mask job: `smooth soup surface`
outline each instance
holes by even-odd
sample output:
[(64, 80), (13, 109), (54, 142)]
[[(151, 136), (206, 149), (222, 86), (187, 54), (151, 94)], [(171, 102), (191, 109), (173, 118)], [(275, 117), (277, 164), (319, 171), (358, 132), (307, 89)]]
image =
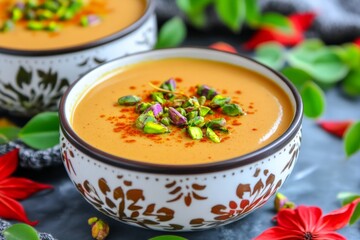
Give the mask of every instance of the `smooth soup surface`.
[[(108, 153), (128, 159), (159, 164), (195, 164), (219, 161), (236, 157), (251, 152), (268, 144), (281, 135), (289, 126), (295, 114), (287, 95), (275, 84), (263, 76), (243, 68), (229, 64), (204, 60), (181, 58), (175, 58), (146, 62), (121, 68), (117, 73), (89, 90), (81, 99), (74, 110), (71, 122), (76, 133), (84, 140), (95, 147)], [(133, 125), (138, 114), (134, 113), (134, 107), (119, 106), (116, 101), (119, 97), (131, 94), (140, 96), (144, 99), (153, 90), (148, 83), (159, 84), (171, 77), (177, 78), (177, 88), (188, 93), (193, 92), (194, 86), (202, 84), (206, 84), (217, 89), (222, 95), (231, 97), (233, 101), (238, 102), (247, 115), (227, 118), (227, 125), (230, 129), (230, 133), (223, 138), (221, 143), (214, 143), (209, 140), (192, 140), (182, 131), (176, 128), (170, 134), (149, 135), (137, 130)]]
[[(107, 14), (104, 16), (99, 24), (94, 26), (82, 27), (79, 24), (58, 22), (64, 25), (58, 32), (35, 31), (27, 30), (25, 26), (16, 26), (13, 30), (3, 33), (0, 32), (0, 48), (7, 48), (19, 50), (46, 50), (59, 49), (81, 45), (94, 41), (113, 34), (129, 26), (139, 19), (144, 14), (146, 6), (146, 0), (107, 0), (101, 4), (106, 4)], [(2, 21), (7, 18), (6, 6), (9, 0), (0, 0), (0, 26)], [(94, 1), (98, 1), (102, 2), (102, 0), (91, 0)]]

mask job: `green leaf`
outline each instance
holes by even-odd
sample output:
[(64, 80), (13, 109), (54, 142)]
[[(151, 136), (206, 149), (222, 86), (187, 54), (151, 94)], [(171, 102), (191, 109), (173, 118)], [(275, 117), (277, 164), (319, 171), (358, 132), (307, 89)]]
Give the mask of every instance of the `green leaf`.
[(24, 143), (33, 148), (38, 149), (46, 149), (54, 146), (59, 143), (59, 118), (57, 112), (45, 112), (39, 114), (34, 117), (23, 127), (19, 133), (19, 137)]
[(352, 43), (349, 43), (342, 46), (333, 46), (332, 49), (337, 56), (350, 68), (352, 69), (356, 69), (359, 68), (360, 64), (360, 50), (358, 46)]
[(228, 27), (235, 32), (239, 31), (241, 27), (245, 17), (245, 4), (244, 0), (216, 0), (215, 5), (215, 9), (218, 16), (221, 21)]
[(174, 17), (166, 22), (161, 28), (159, 32), (159, 35), (157, 43), (155, 47), (156, 49), (160, 48), (175, 47), (179, 45), (183, 42), (186, 37), (187, 32), (186, 27), (184, 23), (181, 18), (177, 17)]
[(297, 89), (301, 89), (305, 83), (312, 80), (311, 76), (309, 74), (302, 70), (297, 68), (289, 67), (287, 67), (281, 70), (281, 72), (295, 85)]
[(288, 56), (288, 60), (291, 66), (301, 69), (308, 73), (316, 80), (324, 84), (331, 84), (339, 81), (344, 78), (347, 74), (349, 70), (348, 66), (337, 56), (332, 49), (324, 46), (320, 41), (316, 40), (309, 40), (300, 45), (289, 52)]
[(212, 0), (177, 0), (176, 2), (179, 9), (183, 11), (186, 15), (190, 22), (196, 27), (200, 28), (205, 26), (206, 24), (206, 17), (205, 10), (208, 5), (214, 1)]
[(173, 235), (161, 235), (163, 236), (159, 236), (152, 238), (148, 239), (150, 240), (188, 240), (185, 238)]
[[(15, 139), (18, 137), (18, 134), (20, 130), (20, 128), (11, 126), (6, 126), (8, 127), (0, 127), (0, 144), (2, 144)], [(2, 142), (3, 139), (6, 142)]]
[(325, 109), (325, 97), (323, 92), (320, 87), (319, 87), (313, 82), (307, 81), (303, 86), (300, 91), (304, 107), (304, 115), (310, 118), (316, 118), (320, 117), (323, 113)]
[(285, 59), (284, 48), (279, 44), (275, 42), (271, 42), (269, 43), (265, 43), (256, 48), (255, 53), (255, 59), (268, 66), (276, 70), (280, 70), (284, 65), (285, 63)]
[(349, 96), (355, 97), (360, 95), (360, 71), (359, 69), (351, 71), (345, 78), (343, 82), (342, 80), (342, 90)]
[(337, 196), (338, 199), (341, 200), (341, 205), (343, 206), (348, 204), (354, 201), (355, 199), (360, 198), (360, 194), (356, 193), (346, 192), (340, 192)]
[(3, 231), (3, 234), (5, 238), (5, 240), (40, 240), (40, 239), (36, 230), (32, 227), (26, 224), (22, 223), (16, 223), (18, 224), (14, 224)]
[(290, 21), (286, 16), (276, 13), (266, 13), (262, 15), (261, 20), (261, 26), (265, 27), (269, 27), (274, 28), (281, 31), (285, 33), (290, 33), (293, 31), (293, 27)]
[(358, 203), (350, 219), (349, 224), (351, 225), (357, 222), (360, 218), (360, 203)]
[(357, 122), (353, 123), (348, 129), (345, 134), (344, 139), (344, 146), (345, 152), (348, 158), (360, 150), (360, 121)]
[(251, 0), (245, 0), (246, 12), (246, 14), (245, 19), (249, 26), (253, 27), (257, 27), (259, 25), (261, 17), (259, 8), (258, 3), (257, 1)]

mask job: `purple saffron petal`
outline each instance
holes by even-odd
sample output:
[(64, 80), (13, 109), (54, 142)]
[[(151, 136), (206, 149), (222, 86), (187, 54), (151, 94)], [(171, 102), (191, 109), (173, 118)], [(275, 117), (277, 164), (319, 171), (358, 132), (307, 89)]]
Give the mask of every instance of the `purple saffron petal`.
[(187, 118), (182, 115), (175, 109), (171, 107), (169, 107), (169, 116), (173, 124), (177, 126), (182, 126), (187, 124)]

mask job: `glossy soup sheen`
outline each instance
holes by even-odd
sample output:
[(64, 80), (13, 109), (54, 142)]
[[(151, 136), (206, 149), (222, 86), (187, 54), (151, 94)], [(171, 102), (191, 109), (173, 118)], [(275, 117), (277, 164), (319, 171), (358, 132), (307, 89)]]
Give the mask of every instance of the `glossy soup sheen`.
[[(108, 0), (104, 1), (100, 0), (90, 0), (101, 2), (98, 4), (105, 4), (106, 13), (99, 24), (93, 26), (83, 27), (78, 24), (78, 22), (60, 22), (63, 26), (58, 32), (36, 31), (27, 30), (25, 26), (20, 21), (13, 30), (6, 32), (0, 32), (0, 48), (4, 48), (20, 50), (48, 50), (59, 49), (77, 46), (92, 42), (115, 33), (129, 26), (138, 20), (144, 14), (146, 7), (146, 0)], [(0, 24), (7, 18), (6, 5), (10, 0), (0, 0)]]
[[(118, 72), (103, 82), (90, 89), (79, 101), (73, 112), (72, 125), (76, 133), (84, 140), (98, 149), (126, 159), (161, 164), (200, 164), (230, 159), (251, 152), (268, 144), (280, 136), (289, 127), (294, 115), (294, 111), (288, 97), (281, 88), (263, 76), (240, 67), (224, 63), (202, 60), (182, 58), (174, 58), (141, 63), (121, 68)], [(194, 95), (194, 85), (206, 84), (215, 88), (225, 96), (229, 96), (242, 107), (246, 115), (234, 117), (226, 117), (227, 125), (230, 129), (230, 134), (224, 135), (221, 143), (214, 143), (205, 138), (201, 140), (193, 140), (178, 128), (173, 127), (171, 133), (158, 135), (146, 134), (134, 127), (134, 123), (138, 114), (134, 112), (134, 107), (119, 106), (116, 101), (119, 97), (131, 94), (141, 96), (144, 100), (152, 90), (148, 82), (158, 85), (171, 77), (177, 78), (177, 89), (185, 92)]]

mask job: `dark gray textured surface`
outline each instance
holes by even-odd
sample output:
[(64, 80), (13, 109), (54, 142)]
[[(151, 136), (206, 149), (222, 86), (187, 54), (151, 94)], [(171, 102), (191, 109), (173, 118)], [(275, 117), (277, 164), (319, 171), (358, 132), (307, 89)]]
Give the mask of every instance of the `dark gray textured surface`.
[[(345, 191), (360, 192), (360, 153), (346, 161), (342, 146), (342, 141), (326, 133), (316, 126), (315, 122), (304, 118), (303, 131), (303, 139), (300, 156), (293, 172), (280, 191), (286, 195), (292, 200), (299, 204), (310, 205), (317, 205), (323, 208), (325, 213), (337, 208), (340, 206), (335, 196), (340, 192)], [(58, 240), (91, 240), (90, 228), (87, 224), (87, 218), (97, 216), (110, 223), (110, 233), (109, 240), (145, 240), (155, 236), (169, 233), (151, 231), (133, 227), (118, 222), (107, 217), (94, 209), (82, 198), (68, 178), (62, 166), (39, 171), (25, 170), (18, 172), (19, 175), (26, 176), (38, 181), (51, 184), (55, 187), (54, 191), (41, 193), (22, 202), (31, 220), (38, 219), (41, 223), (36, 227), (39, 231), (52, 233)], [(192, 240), (245, 240), (253, 238), (272, 225), (271, 219), (274, 215), (272, 199), (265, 206), (239, 221), (229, 225), (208, 231), (189, 233), (182, 233), (176, 234)], [(342, 97), (338, 90), (332, 90), (327, 93), (327, 110), (323, 118), (336, 120), (349, 119), (360, 119), (360, 99), (350, 100)], [(205, 46), (219, 39), (238, 44), (240, 40), (239, 36), (229, 35), (219, 35), (210, 32), (206, 34), (191, 34), (186, 44), (191, 45)], [(360, 239), (360, 223), (339, 231), (348, 239), (353, 240)]]

